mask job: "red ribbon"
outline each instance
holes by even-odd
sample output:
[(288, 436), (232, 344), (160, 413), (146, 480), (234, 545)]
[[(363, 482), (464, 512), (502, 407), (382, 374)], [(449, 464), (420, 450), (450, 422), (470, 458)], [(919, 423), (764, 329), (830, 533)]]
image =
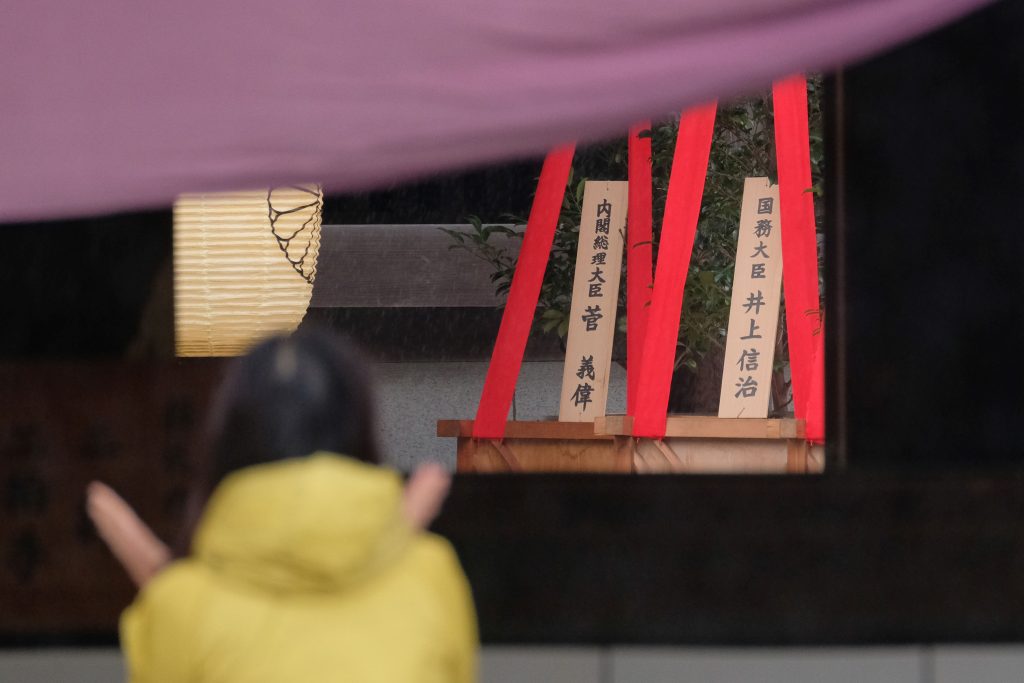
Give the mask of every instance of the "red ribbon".
[[(627, 414), (635, 414), (641, 361), (648, 320), (651, 287), (653, 283), (652, 262), (652, 148), (650, 121), (635, 124), (629, 131), (628, 146), (627, 267), (626, 275), (627, 293)], [(645, 137), (639, 134), (646, 131)]]
[[(780, 201), (784, 293), (786, 304), (786, 318), (795, 414), (798, 419), (807, 419), (808, 400), (811, 396), (815, 345), (815, 331), (820, 325), (817, 249), (810, 162), (807, 92), (806, 78), (802, 75), (796, 75), (773, 84), (773, 93)], [(815, 390), (823, 393), (824, 383), (823, 379)], [(823, 395), (815, 399), (823, 404)]]
[(633, 435), (658, 438), (665, 434), (669, 393), (674, 364), (684, 291), (699, 215), (709, 158), (716, 110), (716, 102), (686, 111), (681, 117), (667, 196), (656, 271), (636, 398)]
[(532, 324), (560, 212), (574, 152), (574, 145), (567, 145), (551, 151), (544, 161), (522, 245), (484, 385), (473, 429), (473, 438), (494, 439), (503, 437), (527, 341)]
[(824, 443), (825, 437), (825, 406), (824, 383), (825, 372), (824, 365), (824, 333), (823, 328), (815, 338), (815, 354), (811, 377), (810, 394), (807, 407), (805, 434), (806, 439), (814, 443)]

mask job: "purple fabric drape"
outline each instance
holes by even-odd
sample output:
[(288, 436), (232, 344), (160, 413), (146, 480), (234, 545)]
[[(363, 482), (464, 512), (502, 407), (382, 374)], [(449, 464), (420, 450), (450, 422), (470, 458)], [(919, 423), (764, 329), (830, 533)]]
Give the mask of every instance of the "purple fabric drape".
[(426, 3), (409, 0), (338, 1), (332, 0), (181, 0), (165, 4), (109, 0), (54, 5), (36, 0), (13, 0), (0, 11), (4, 27), (0, 50), (0, 221), (38, 219), (166, 205), (180, 192), (251, 188), (300, 181), (322, 182), (328, 190), (357, 190), (434, 171), (540, 153), (561, 142), (623, 133), (631, 122), (751, 88), (766, 88), (772, 79), (797, 71), (826, 69), (869, 55), (984, 5), (988, 0), (650, 0), (639, 3), (599, 0), (521, 0), (491, 4), (461, 0)]

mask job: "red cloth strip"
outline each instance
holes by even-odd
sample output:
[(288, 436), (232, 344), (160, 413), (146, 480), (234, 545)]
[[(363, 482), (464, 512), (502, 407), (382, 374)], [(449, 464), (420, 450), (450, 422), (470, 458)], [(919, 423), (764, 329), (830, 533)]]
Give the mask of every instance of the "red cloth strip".
[(473, 429), (474, 438), (499, 439), (503, 437), (527, 341), (532, 324), (563, 200), (574, 152), (574, 144), (553, 149), (544, 161), (522, 245), (484, 385)]
[[(627, 414), (635, 414), (641, 360), (648, 321), (649, 306), (653, 281), (652, 232), (652, 157), (651, 124), (647, 120), (631, 127), (628, 140), (628, 181), (627, 233), (626, 237), (627, 259), (626, 283), (627, 287)], [(640, 137), (640, 133), (645, 131), (645, 137)]]
[(815, 353), (811, 377), (809, 398), (807, 408), (805, 435), (808, 440), (814, 443), (825, 443), (825, 409), (824, 378), (825, 374), (824, 365), (824, 329), (822, 325), (821, 331), (815, 337)]
[(716, 102), (686, 111), (681, 118), (667, 197), (648, 323), (638, 384), (633, 432), (634, 436), (661, 437), (665, 432), (669, 393), (673, 371), (684, 291), (699, 215), (709, 158), (716, 110)]
[(798, 419), (806, 419), (814, 356), (814, 332), (820, 325), (817, 250), (811, 175), (808, 121), (807, 86), (804, 75), (796, 75), (773, 84), (773, 93), (780, 201), (781, 232), (786, 318), (795, 414)]

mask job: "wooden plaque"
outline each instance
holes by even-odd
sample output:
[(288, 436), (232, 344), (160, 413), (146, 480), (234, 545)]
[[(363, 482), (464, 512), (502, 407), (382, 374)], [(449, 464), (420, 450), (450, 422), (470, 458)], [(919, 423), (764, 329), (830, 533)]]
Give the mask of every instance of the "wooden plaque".
[(593, 421), (595, 417), (605, 415), (622, 259), (627, 203), (627, 183), (623, 181), (587, 181), (585, 185), (578, 247), (558, 421), (569, 422)]
[(729, 323), (719, 410), (719, 418), (766, 418), (769, 412), (770, 387), (781, 296), (782, 260), (778, 187), (762, 177), (745, 179), (738, 238)]

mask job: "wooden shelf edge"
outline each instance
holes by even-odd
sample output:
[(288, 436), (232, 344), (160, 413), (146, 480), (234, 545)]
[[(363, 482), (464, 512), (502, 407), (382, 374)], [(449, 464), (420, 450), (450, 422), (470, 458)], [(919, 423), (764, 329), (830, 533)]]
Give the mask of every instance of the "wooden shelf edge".
[[(665, 438), (721, 438), (744, 439), (802, 439), (805, 435), (804, 421), (790, 418), (720, 418), (713, 416), (683, 415), (674, 415), (667, 418)], [(633, 417), (623, 415), (610, 415), (597, 418), (594, 425), (594, 433), (614, 436), (632, 436)]]
[[(505, 438), (552, 439), (550, 440), (567, 439), (612, 440), (613, 436), (609, 434), (595, 434), (593, 423), (585, 422), (560, 422), (552, 421), (510, 421), (506, 423)], [(437, 437), (449, 437), (468, 438), (473, 436), (473, 420), (458, 420), (449, 419), (437, 421)]]

